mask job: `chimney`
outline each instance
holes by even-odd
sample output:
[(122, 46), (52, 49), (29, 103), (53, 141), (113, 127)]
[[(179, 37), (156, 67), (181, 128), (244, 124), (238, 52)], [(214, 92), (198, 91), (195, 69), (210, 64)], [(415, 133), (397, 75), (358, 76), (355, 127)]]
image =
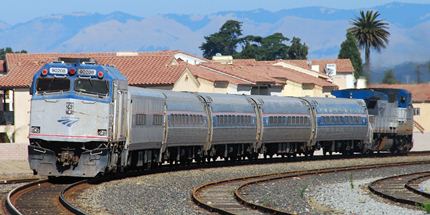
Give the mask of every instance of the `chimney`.
[(311, 65), (311, 70), (313, 71), (320, 72), (320, 70), (319, 65)]
[(216, 55), (212, 57), (212, 60), (218, 63), (223, 64), (233, 64), (233, 57), (229, 55), (224, 56), (219, 53), (216, 54)]

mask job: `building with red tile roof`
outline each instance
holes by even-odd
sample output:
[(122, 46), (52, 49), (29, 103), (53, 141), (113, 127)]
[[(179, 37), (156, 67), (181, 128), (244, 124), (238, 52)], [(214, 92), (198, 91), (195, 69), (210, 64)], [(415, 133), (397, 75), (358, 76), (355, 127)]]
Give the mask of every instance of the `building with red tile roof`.
[(354, 73), (354, 69), (350, 60), (348, 59), (314, 59), (312, 60), (283, 60), (283, 63), (284, 62), (304, 68), (305, 68), (316, 71), (320, 73), (325, 73), (324, 69), (326, 68), (327, 64), (335, 64), (336, 66), (337, 73), (347, 73), (351, 74)]

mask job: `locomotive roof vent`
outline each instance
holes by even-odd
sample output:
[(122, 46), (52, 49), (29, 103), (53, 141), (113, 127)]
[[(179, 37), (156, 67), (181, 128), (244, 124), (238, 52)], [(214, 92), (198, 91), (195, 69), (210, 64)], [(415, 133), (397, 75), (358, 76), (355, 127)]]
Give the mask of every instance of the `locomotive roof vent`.
[(96, 60), (92, 58), (73, 58), (63, 57), (59, 57), (58, 60), (60, 62), (70, 64), (97, 64)]

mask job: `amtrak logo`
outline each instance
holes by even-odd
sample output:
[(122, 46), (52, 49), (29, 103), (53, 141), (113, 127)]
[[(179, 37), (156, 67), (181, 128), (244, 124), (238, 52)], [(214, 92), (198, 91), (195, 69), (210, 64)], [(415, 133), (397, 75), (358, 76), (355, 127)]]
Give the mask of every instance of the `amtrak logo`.
[(70, 127), (74, 124), (79, 121), (79, 118), (66, 118), (64, 117), (56, 121), (68, 127)]

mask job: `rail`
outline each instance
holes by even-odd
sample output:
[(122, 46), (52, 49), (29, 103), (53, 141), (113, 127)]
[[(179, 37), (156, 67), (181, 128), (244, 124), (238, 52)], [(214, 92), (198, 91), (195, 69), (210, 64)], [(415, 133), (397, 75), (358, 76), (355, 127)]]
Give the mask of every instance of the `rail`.
[(6, 208), (11, 215), (22, 215), (22, 214), (15, 206), (12, 200), (12, 196), (21, 191), (28, 188), (40, 183), (44, 183), (48, 181), (48, 179), (42, 179), (44, 180), (40, 180), (33, 182), (28, 183), (22, 186), (16, 188), (9, 192), (7, 196), (6, 203)]
[[(87, 181), (82, 180), (69, 185), (65, 184), (58, 184), (52, 183), (47, 179), (43, 179), (28, 183), (14, 189), (8, 193), (5, 203), (5, 207), (9, 214), (16, 215), (20, 215), (26, 213), (39, 213), (38, 211), (34, 211), (33, 212), (34, 208), (29, 209), (27, 204), (28, 198), (33, 199), (32, 202), (36, 201), (36, 204), (42, 204), (36, 200), (40, 200), (45, 204), (46, 202), (46, 209), (44, 206), (44, 211), (39, 212), (42, 213), (47, 213), (48, 210), (50, 214), (51, 213), (56, 213), (55, 211), (62, 214), (66, 213), (82, 215), (86, 214), (78, 208), (74, 206), (68, 201), (66, 197), (68, 192), (70, 192), (73, 188), (85, 183)], [(45, 200), (48, 199), (55, 200), (55, 197), (57, 197), (57, 202), (53, 203)], [(35, 195), (39, 195), (40, 199), (34, 199)], [(21, 207), (17, 203), (21, 198)], [(26, 203), (26, 206), (22, 203)], [(24, 206), (24, 208), (19, 208)], [(43, 191), (41, 192), (41, 188)]]
[(407, 184), (414, 180), (424, 177), (430, 177), (430, 172), (417, 172), (419, 173), (405, 174), (399, 175), (383, 178), (375, 181), (369, 184), (368, 187), (371, 192), (383, 198), (388, 199), (394, 202), (405, 204), (413, 206), (420, 206), (429, 201), (430, 199), (428, 196), (421, 194), (423, 193), (415, 189), (415, 192), (413, 187), (408, 188)]
[(81, 210), (77, 207), (76, 207), (72, 204), (66, 199), (66, 193), (70, 190), (77, 186), (88, 182), (85, 180), (82, 181), (79, 181), (70, 185), (63, 190), (60, 195), (59, 198), (60, 203), (71, 212), (78, 215), (85, 215), (86, 213)]
[[(256, 210), (263, 213), (284, 214), (292, 214), (292, 212), (282, 210), (262, 205), (248, 201), (241, 195), (241, 190), (245, 187), (255, 184), (269, 181), (295, 177), (338, 172), (352, 171), (375, 168), (390, 167), (409, 165), (430, 164), (430, 161), (419, 161), (417, 162), (403, 162), (384, 164), (380, 164), (362, 165), (346, 167), (319, 169), (278, 173), (238, 178), (213, 182), (201, 185), (193, 189), (191, 195), (194, 202), (204, 209), (222, 214), (235, 214), (235, 212), (243, 210), (243, 211)], [(222, 197), (222, 202), (216, 202), (216, 199), (211, 199), (211, 195), (217, 198), (221, 197), (220, 192), (224, 191), (230, 196), (232, 188), (228, 189), (224, 185), (229, 183), (234, 183), (235, 188), (233, 190), (233, 197), (226, 198)], [(215, 196), (205, 192), (211, 188), (216, 192)], [(231, 199), (233, 199), (237, 202), (232, 202)], [(239, 202), (241, 206), (237, 206)], [(217, 187), (223, 185), (224, 187)]]

